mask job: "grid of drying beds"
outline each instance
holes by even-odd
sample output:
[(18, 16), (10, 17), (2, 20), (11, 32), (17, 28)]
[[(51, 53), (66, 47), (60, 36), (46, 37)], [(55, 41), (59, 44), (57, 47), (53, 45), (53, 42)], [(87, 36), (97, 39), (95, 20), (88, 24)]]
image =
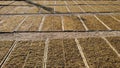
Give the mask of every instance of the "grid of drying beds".
[[(55, 4), (62, 5), (66, 5), (65, 1), (66, 2), (67, 2), (68, 5), (75, 5), (73, 4), (80, 5), (87, 4), (92, 5), (90, 4), (94, 5), (98, 4), (99, 5), (115, 5), (113, 4), (119, 5), (120, 1), (106, 1), (108, 0), (104, 1), (82, 1), (76, 0), (66, 1), (68, 0), (64, 1), (66, 0), (62, 1), (49, 1), (45, 0), (47, 1), (31, 1), (39, 4), (48, 5), (57, 5)], [(0, 1), (0, 5), (6, 5), (10, 4), (11, 5), (30, 5), (30, 4), (24, 1)], [(78, 3), (75, 3), (76, 2)]]
[(97, 12), (97, 13), (101, 12), (104, 13), (102, 12), (107, 13), (119, 13), (120, 11), (120, 4), (119, 6), (120, 1), (114, 1), (112, 2), (113, 1), (108, 2), (110, 1), (105, 1), (105, 3), (100, 1), (100, 4), (98, 0), (97, 2), (95, 1), (89, 1), (91, 2), (87, 1), (49, 1), (51, 2), (47, 1), (37, 1), (33, 2), (44, 6), (45, 8), (46, 6), (46, 9), (39, 7), (41, 6), (37, 6), (30, 4), (29, 4), (23, 1), (19, 2), (16, 2), (12, 1), (12, 3), (8, 1), (8, 2), (4, 4), (4, 1), (2, 5), (2, 1), (0, 4), (1, 4), (0, 7), (3, 7), (1, 8), (0, 9), (0, 14), (23, 14), (38, 13), (61, 13), (61, 14), (65, 13), (63, 14), (68, 13), (84, 13)]
[(84, 38), (66, 39), (49, 39), (38, 41), (0, 41), (0, 64), (1, 68), (49, 68), (54, 67), (63, 68), (80, 68), (78, 67), (85, 68), (98, 68), (96, 67), (105, 68), (109, 68), (107, 67), (114, 68), (119, 68), (120, 66), (120, 37), (88, 37)]
[(120, 15), (118, 14), (101, 15), (95, 15), (91, 14), (89, 15), (12, 15), (0, 16), (0, 32), (7, 32), (24, 31), (42, 31), (40, 32), (45, 31), (104, 31), (117, 30), (119, 31), (120, 30), (119, 26), (120, 28)]

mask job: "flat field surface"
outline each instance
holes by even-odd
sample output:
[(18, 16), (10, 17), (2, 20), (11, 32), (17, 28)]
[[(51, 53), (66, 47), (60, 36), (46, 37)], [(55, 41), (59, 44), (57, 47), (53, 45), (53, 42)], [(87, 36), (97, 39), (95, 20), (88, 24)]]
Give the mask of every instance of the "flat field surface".
[(30, 3), (26, 1), (0, 1), (0, 32), (6, 32), (23, 31), (61, 31), (99, 31), (104, 30), (102, 31), (113, 30), (120, 30), (119, 25), (120, 27), (120, 6), (119, 1), (33, 1)]
[(96, 15), (60, 15), (62, 16), (58, 15), (54, 15), (56, 16), (50, 15), (44, 15), (46, 16), (42, 15), (19, 15), (1, 16), (0, 19), (0, 32), (6, 32), (23, 31), (86, 31), (85, 27), (86, 28), (88, 29), (88, 31), (94, 30), (95, 31), (105, 30), (105, 31), (110, 29), (113, 30), (120, 30), (119, 25), (120, 27), (120, 22), (119, 15), (115, 14), (105, 15), (94, 14)]
[(89, 0), (91, 1), (85, 0), (86, 1), (78, 0), (45, 0), (36, 0), (32, 1), (0, 1), (0, 68), (120, 68), (120, 1), (95, 1)]
[[(102, 67), (120, 68), (120, 57), (115, 51), (116, 49), (119, 54), (120, 52), (119, 46), (120, 42), (120, 37), (116, 37), (118, 36), (114, 37), (91, 37), (81, 38), (63, 39), (50, 39), (35, 41), (0, 41), (0, 50), (2, 50), (0, 58), (0, 60), (2, 68), (7, 68), (11, 67), (18, 68), (24, 67), (22, 68), (31, 68), (36, 67), (40, 68), (46, 66), (46, 68), (53, 67), (58, 67), (62, 68), (63, 67), (67, 68), (71, 67), (73, 68), (80, 67), (85, 68), (87, 63), (87, 65), (91, 68)], [(115, 48), (115, 50), (112, 49)]]

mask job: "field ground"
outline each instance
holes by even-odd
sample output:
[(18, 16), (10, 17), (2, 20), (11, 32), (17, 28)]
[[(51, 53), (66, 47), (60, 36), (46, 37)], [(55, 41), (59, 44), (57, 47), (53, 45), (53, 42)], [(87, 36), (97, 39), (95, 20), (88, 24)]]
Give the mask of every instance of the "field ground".
[(23, 31), (96, 31), (105, 30), (103, 31), (112, 30), (120, 30), (119, 25), (120, 27), (120, 18), (119, 20), (120, 15), (116, 14), (102, 15), (97, 14), (93, 15), (54, 15), (56, 16), (50, 15), (29, 15), (31, 16), (25, 15), (15, 15), (11, 16), (13, 15), (7, 16), (5, 15), (4, 17), (3, 14), (0, 18), (1, 18), (0, 27), (0, 32), (6, 32)]
[(49, 68), (50, 67), (60, 67), (60, 68), (64, 67), (68, 68), (69, 67), (76, 68), (81, 67), (85, 68), (87, 66), (91, 67), (89, 68), (104, 67), (119, 68), (120, 66), (120, 54), (119, 56), (120, 50), (119, 46), (120, 42), (120, 37), (114, 36), (116, 37), (90, 37), (65, 39), (48, 39), (40, 41), (41, 40), (34, 41), (30, 41), (26, 40), (22, 41), (0, 41), (0, 49), (1, 51), (0, 56), (0, 60), (2, 68), (10, 68), (12, 67), (17, 68), (15, 67), (20, 68), (22, 67), (27, 68), (31, 67), (31, 68), (35, 67), (40, 68), (45, 66)]
[(119, 68), (120, 66), (120, 1), (81, 1), (77, 0), (69, 1), (68, 0), (60, 1), (55, 0), (53, 1), (33, 1), (33, 3), (31, 3), (24, 1), (0, 1), (0, 68)]

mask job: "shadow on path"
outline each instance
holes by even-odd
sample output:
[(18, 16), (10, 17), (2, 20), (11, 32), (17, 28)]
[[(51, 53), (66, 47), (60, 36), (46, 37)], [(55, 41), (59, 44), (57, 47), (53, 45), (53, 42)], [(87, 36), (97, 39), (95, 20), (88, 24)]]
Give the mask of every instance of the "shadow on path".
[(55, 9), (48, 7), (46, 7), (46, 6), (35, 3), (30, 0), (24, 0), (26, 3), (31, 4), (39, 8), (42, 8), (47, 11), (51, 13), (61, 13), (53, 10)]

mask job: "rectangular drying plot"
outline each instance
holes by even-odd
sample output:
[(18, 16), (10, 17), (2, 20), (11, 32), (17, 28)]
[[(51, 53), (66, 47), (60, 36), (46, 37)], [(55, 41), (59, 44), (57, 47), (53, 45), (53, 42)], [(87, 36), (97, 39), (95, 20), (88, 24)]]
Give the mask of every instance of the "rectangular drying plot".
[(120, 30), (120, 27), (119, 29), (120, 25), (120, 22), (114, 19), (108, 15), (97, 15), (98, 18), (102, 21), (109, 27), (114, 30)]
[(68, 5), (73, 5), (76, 4), (72, 1), (66, 1)]
[(6, 17), (6, 20), (9, 16), (0, 16), (0, 23), (1, 25), (4, 21)]
[(13, 32), (14, 30), (18, 25), (24, 18), (24, 16), (10, 16), (6, 18), (3, 18), (4, 22), (2, 24), (1, 22), (0, 28), (0, 32)]
[(107, 37), (107, 39), (116, 50), (120, 53), (120, 37), (118, 36), (116, 37)]
[(104, 7), (107, 8), (111, 11), (115, 12), (119, 12), (120, 10), (120, 5), (113, 5), (115, 6), (111, 5), (106, 6)]
[(65, 56), (64, 51), (63, 40), (61, 39), (53, 39), (55, 40), (50, 40), (48, 50), (47, 62), (47, 66), (46, 64), (47, 68), (56, 67), (60, 68), (65, 67), (65, 57), (64, 59)]
[(95, 4), (95, 1), (84, 1), (88, 4)]
[(33, 2), (41, 5), (45, 5), (45, 1), (33, 1)]
[(41, 21), (43, 17), (41, 16), (33, 16), (32, 21), (31, 20), (32, 25), (30, 27), (28, 31), (39, 31), (39, 27), (41, 23)]
[(82, 23), (81, 23), (80, 19), (76, 16), (63, 16), (64, 29), (66, 31), (84, 31), (85, 30)]
[(20, 13), (18, 14), (23, 13), (27, 13), (28, 7), (26, 7), (20, 6), (22, 7), (19, 6), (15, 7), (16, 8), (12, 11), (7, 13), (12, 14), (14, 14), (12, 13), (16, 14)]
[(118, 19), (119, 21), (120, 19), (120, 14), (112, 14), (112, 16)]
[(120, 59), (117, 55), (102, 38), (98, 38), (93, 37), (89, 38), (82, 38), (78, 39), (83, 51), (87, 61), (90, 68), (98, 68), (96, 67), (104, 68), (104, 67), (119, 68), (120, 66)]
[(41, 32), (42, 31), (62, 31), (62, 27), (61, 18), (60, 16), (46, 16), (44, 21), (43, 24)]
[(96, 10), (92, 8), (87, 5), (81, 5), (80, 7), (86, 12), (96, 12)]
[(39, 13), (40, 12), (40, 8), (35, 6), (33, 7), (27, 7), (29, 8), (25, 10), (28, 12), (25, 13)]
[(77, 68), (82, 67), (80, 68), (85, 68), (85, 66), (82, 58), (79, 52), (77, 45), (75, 41), (75, 39), (63, 39), (64, 50), (65, 58), (65, 67), (67, 68), (71, 68), (69, 67), (73, 68)]
[(9, 51), (13, 43), (13, 41), (0, 41), (0, 66), (2, 63), (4, 58)]
[(100, 5), (91, 5), (91, 7), (92, 7), (98, 11), (99, 12), (109, 12), (108, 8), (105, 9), (105, 7)]
[(20, 6), (27, 5), (31, 5), (24, 1), (15, 1), (15, 2), (10, 5)]
[(104, 25), (103, 26), (101, 22), (96, 19), (93, 15), (82, 15), (80, 16), (81, 18), (84, 22), (90, 31), (91, 30), (107, 30), (107, 29)]
[(34, 7), (24, 6), (26, 7), (20, 6), (19, 6), (15, 8), (16, 9), (8, 13), (20, 14), (23, 13), (21, 14), (28, 13), (38, 13), (40, 10), (40, 8)]
[(112, 4), (116, 2), (119, 2), (117, 1), (94, 1), (96, 5), (97, 3), (98, 5), (101, 4)]
[(55, 12), (62, 13), (68, 13), (68, 11), (66, 7), (67, 6), (55, 6)]
[(92, 7), (100, 12), (118, 12), (120, 10), (116, 8), (119, 6), (107, 5), (91, 5), (91, 7)]
[(55, 3), (55, 1), (45, 1), (45, 4), (48, 5), (54, 5)]
[(17, 27), (17, 30), (15, 31), (38, 31), (39, 26), (41, 21), (41, 16), (28, 16), (22, 23), (21, 21)]
[(43, 60), (44, 52), (45, 42), (43, 41), (33, 41), (30, 47), (30, 49), (25, 62), (23, 63), (25, 64), (21, 67), (26, 68), (36, 68), (34, 67), (38, 68), (42, 68), (43, 66)]
[(115, 12), (119, 12), (120, 10), (120, 5), (113, 5), (115, 6), (109, 5), (109, 9), (111, 9)]
[(77, 4), (85, 4), (84, 1), (76, 1)]
[(65, 5), (64, 1), (56, 1), (56, 5)]
[(3, 65), (2, 68), (10, 68), (8, 67), (21, 68), (23, 66), (29, 52), (30, 48), (30, 43), (31, 45), (30, 41), (18, 41), (20, 42), (16, 43), (16, 47), (14, 49), (11, 53), (9, 57), (8, 57), (6, 61)]
[(120, 4), (120, 1), (112, 1), (112, 4)]
[(67, 6), (70, 10), (70, 12), (84, 12), (78, 7), (80, 6)]
[(0, 1), (0, 5), (7, 5), (12, 3), (14, 1)]
[(15, 8), (15, 6), (6, 6), (0, 9), (0, 14), (8, 14), (8, 12), (10, 12), (14, 10)]

